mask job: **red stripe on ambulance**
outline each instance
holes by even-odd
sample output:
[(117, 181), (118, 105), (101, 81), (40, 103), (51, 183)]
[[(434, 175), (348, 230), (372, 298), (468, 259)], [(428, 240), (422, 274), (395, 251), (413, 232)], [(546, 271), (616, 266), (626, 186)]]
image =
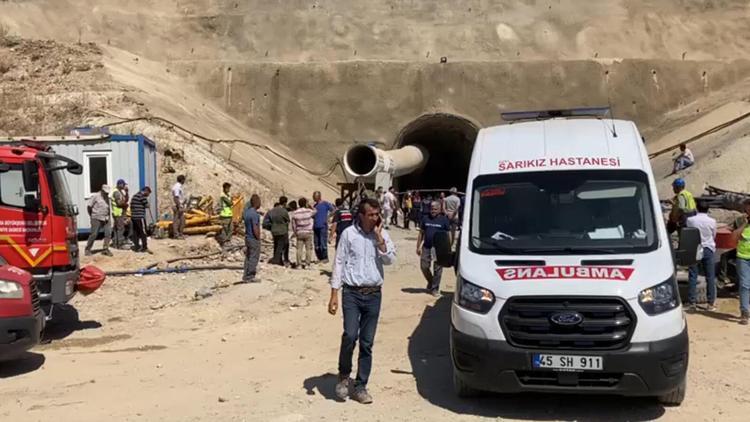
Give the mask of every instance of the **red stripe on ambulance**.
[(537, 266), (535, 267), (521, 267), (499, 268), (496, 270), (501, 279), (505, 281), (524, 280), (567, 279), (613, 280), (616, 281), (628, 281), (634, 271), (634, 268), (620, 267), (590, 266)]

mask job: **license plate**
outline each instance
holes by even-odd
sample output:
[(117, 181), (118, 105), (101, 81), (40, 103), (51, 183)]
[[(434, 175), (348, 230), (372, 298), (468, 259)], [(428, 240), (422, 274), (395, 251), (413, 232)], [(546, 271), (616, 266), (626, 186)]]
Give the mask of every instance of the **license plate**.
[(566, 371), (599, 371), (603, 370), (603, 358), (599, 356), (554, 355), (544, 354), (534, 354), (532, 357), (532, 366), (536, 369), (548, 369)]

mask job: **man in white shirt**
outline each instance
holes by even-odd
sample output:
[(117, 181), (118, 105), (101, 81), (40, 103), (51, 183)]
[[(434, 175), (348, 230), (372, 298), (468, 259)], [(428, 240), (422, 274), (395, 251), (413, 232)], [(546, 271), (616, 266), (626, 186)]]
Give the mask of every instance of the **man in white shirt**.
[(183, 231), (185, 226), (185, 212), (184, 193), (183, 188), (186, 178), (183, 174), (177, 177), (177, 182), (172, 186), (171, 191), (173, 202), (173, 217), (172, 234), (175, 239), (184, 239)]
[(687, 227), (697, 228), (700, 232), (701, 241), (701, 245), (703, 249), (703, 255), (701, 261), (690, 267), (689, 272), (688, 305), (688, 310), (693, 312), (697, 310), (697, 280), (699, 272), (699, 264), (703, 264), (707, 286), (707, 311), (716, 311), (715, 303), (716, 295), (715, 270), (714, 256), (716, 249), (715, 239), (717, 231), (717, 221), (708, 215), (708, 205), (702, 201), (697, 202), (697, 214), (687, 219)]
[(393, 187), (390, 187), (388, 191), (384, 195), (382, 203), (385, 229), (389, 229), (389, 225), (393, 223), (392, 218), (393, 220), (394, 213), (396, 209), (396, 202), (397, 202)]
[(366, 389), (372, 366), (372, 351), (381, 305), (381, 287), (384, 281), (384, 265), (391, 265), (396, 259), (395, 247), (388, 234), (383, 228), (383, 221), (380, 215), (380, 203), (374, 199), (366, 199), (360, 204), (357, 222), (343, 231), (336, 254), (331, 281), (331, 293), (328, 309), (329, 314), (335, 315), (339, 306), (338, 291), (342, 290), (341, 296), (344, 324), (344, 328), (339, 355), (339, 379), (335, 389), (336, 395), (343, 400), (350, 394), (353, 351), (356, 343), (360, 343), (357, 373), (351, 396), (354, 400), (364, 404), (372, 403), (372, 398)]
[(674, 161), (673, 173), (677, 173), (679, 171), (687, 168), (691, 166), (695, 163), (695, 159), (693, 154), (691, 150), (687, 148), (686, 144), (681, 144), (679, 148), (681, 152)]
[(456, 187), (452, 187), (450, 190), (450, 195), (444, 199), (443, 203), (444, 205), (444, 211), (446, 216), (451, 224), (450, 228), (450, 232), (451, 244), (453, 244), (455, 240), (455, 235), (456, 229), (459, 224), (459, 212), (461, 201), (457, 193), (458, 191)]

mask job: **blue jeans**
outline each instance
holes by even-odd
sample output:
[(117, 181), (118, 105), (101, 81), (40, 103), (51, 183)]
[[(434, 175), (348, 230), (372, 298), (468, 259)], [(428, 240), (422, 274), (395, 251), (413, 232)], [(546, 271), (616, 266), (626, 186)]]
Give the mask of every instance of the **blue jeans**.
[(428, 284), (428, 290), (433, 291), (439, 291), (443, 267), (439, 266), (435, 258), (435, 252), (434, 248), (423, 248), (420, 257), (420, 268)]
[(736, 263), (739, 281), (740, 303), (740, 309), (742, 313), (750, 313), (750, 260), (739, 258), (737, 258)]
[(685, 157), (681, 157), (676, 160), (675, 159), (674, 170), (675, 172), (678, 171), (685, 169), (693, 165), (694, 163)]
[(713, 305), (715, 303), (716, 295), (716, 283), (714, 259), (714, 251), (708, 248), (703, 248), (703, 256), (700, 262), (694, 265), (689, 268), (689, 277), (688, 300), (689, 304), (696, 304), (697, 300), (697, 282), (699, 271), (699, 265), (703, 265), (705, 273), (707, 286), (707, 300), (709, 305)]
[(321, 228), (314, 228), (314, 247), (316, 256), (319, 261), (328, 260), (328, 227), (323, 227)]
[(355, 388), (364, 388), (367, 384), (372, 366), (372, 349), (380, 311), (382, 292), (366, 294), (344, 287), (342, 293), (342, 306), (344, 325), (344, 332), (342, 336), (339, 360), (339, 375), (346, 376), (351, 375), (353, 353), (356, 341), (359, 340), (359, 350), (357, 375), (355, 381)]

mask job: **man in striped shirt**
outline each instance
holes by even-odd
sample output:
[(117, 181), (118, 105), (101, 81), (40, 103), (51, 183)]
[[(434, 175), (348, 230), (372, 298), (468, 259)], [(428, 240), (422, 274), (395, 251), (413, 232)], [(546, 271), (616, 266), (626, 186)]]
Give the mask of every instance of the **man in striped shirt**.
[[(313, 246), (313, 236), (314, 218), (317, 212), (315, 208), (310, 207), (306, 198), (300, 198), (298, 202), (299, 208), (294, 211), (290, 214), (293, 233), (297, 240), (296, 245), (297, 252), (296, 261), (297, 268), (305, 269), (310, 266), (312, 258)], [(303, 248), (305, 252), (305, 259), (303, 262)]]
[(335, 202), (336, 209), (332, 222), (329, 238), (331, 239), (335, 239), (335, 246), (337, 250), (340, 241), (341, 235), (345, 229), (349, 227), (353, 222), (353, 216), (350, 210), (344, 207), (344, 202), (342, 198), (337, 198)]
[(150, 187), (146, 186), (132, 197), (130, 207), (133, 232), (133, 249), (135, 252), (146, 253), (152, 253), (148, 248), (147, 244), (146, 219), (146, 213), (149, 207), (148, 197), (151, 193)]

